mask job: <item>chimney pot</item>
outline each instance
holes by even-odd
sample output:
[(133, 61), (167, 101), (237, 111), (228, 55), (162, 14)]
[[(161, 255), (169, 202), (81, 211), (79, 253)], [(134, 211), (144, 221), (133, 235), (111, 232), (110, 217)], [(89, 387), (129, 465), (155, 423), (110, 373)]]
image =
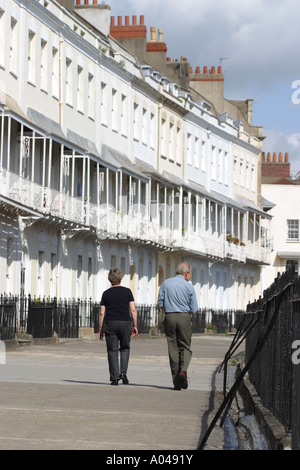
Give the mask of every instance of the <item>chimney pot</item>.
[(213, 74), (215, 74), (215, 67), (213, 66), (212, 65), (210, 73)]
[(158, 42), (163, 42), (163, 29), (158, 29)]
[(283, 160), (282, 152), (279, 152), (279, 156), (278, 161), (280, 162), (284, 161)]
[(271, 155), (269, 151), (267, 154), (267, 161), (270, 162), (271, 162)]
[(150, 29), (151, 33), (151, 37), (150, 42), (155, 42), (156, 40), (156, 36), (155, 38), (156, 34), (156, 29), (155, 27), (151, 27)]
[(118, 26), (122, 26), (122, 16), (118, 16)]
[(265, 152), (262, 152), (262, 160), (264, 163), (265, 159)]
[(200, 74), (200, 67), (198, 66), (196, 66), (196, 72), (194, 73), (199, 74)]
[(113, 15), (111, 18), (111, 26), (115, 26), (115, 18)]
[(137, 24), (137, 19), (136, 15), (133, 15), (132, 20), (132, 24), (135, 25)]
[(207, 66), (204, 66), (203, 70), (203, 74), (207, 74), (208, 73), (208, 69)]
[(140, 15), (140, 25), (144, 25), (144, 15)]
[(276, 152), (273, 152), (273, 162), (276, 162), (277, 160), (277, 156)]
[(222, 74), (222, 67), (220, 66), (218, 66), (218, 74)]
[(285, 162), (288, 162), (289, 160), (289, 158), (288, 153), (285, 153)]
[(130, 24), (129, 20), (129, 16), (125, 16), (125, 25), (129, 25)]

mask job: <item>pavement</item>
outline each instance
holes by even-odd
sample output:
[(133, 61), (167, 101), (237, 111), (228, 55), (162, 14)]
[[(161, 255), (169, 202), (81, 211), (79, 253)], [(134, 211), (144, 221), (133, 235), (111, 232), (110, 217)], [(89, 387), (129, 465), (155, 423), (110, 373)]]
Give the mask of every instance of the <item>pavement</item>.
[[(205, 335), (193, 336), (192, 345), (193, 356), (188, 373), (188, 390), (174, 391), (168, 361), (166, 339), (140, 335), (132, 339), (130, 361), (128, 373), (129, 385), (110, 386), (105, 342), (95, 338), (67, 341), (58, 344), (32, 345), (5, 352), (5, 364), (0, 364), (0, 450), (96, 450), (109, 451), (108, 458), (114, 458), (124, 451), (132, 451), (135, 456), (144, 451), (180, 453), (182, 460), (197, 451), (201, 439), (222, 403), (223, 374), (217, 371), (233, 339), (222, 335)], [(223, 428), (217, 424), (207, 440), (204, 450), (224, 450), (225, 437)], [(125, 463), (121, 461), (108, 463)]]

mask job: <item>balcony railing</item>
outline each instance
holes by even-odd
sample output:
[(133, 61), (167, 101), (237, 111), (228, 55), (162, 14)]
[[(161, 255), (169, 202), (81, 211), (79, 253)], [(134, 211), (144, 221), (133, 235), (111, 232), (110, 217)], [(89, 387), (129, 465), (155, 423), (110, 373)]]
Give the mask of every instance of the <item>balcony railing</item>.
[(170, 248), (179, 248), (221, 258), (230, 258), (237, 261), (245, 262), (247, 258), (259, 262), (268, 263), (271, 249), (250, 243), (243, 246), (225, 241), (223, 235), (213, 236), (204, 230), (199, 233), (185, 232), (164, 227), (138, 212), (127, 214), (116, 211), (114, 207), (109, 205), (97, 205), (82, 198), (72, 196), (68, 194), (64, 194), (52, 188), (47, 188), (4, 169), (0, 175), (0, 190), (2, 195), (29, 208), (45, 214), (50, 214), (69, 221), (95, 228), (99, 236), (122, 239), (128, 237), (152, 243), (158, 243)]

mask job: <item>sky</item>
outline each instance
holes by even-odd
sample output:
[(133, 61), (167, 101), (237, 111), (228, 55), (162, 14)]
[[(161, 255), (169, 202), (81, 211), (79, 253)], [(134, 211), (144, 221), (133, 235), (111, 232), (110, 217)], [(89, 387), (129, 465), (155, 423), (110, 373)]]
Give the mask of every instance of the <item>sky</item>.
[(292, 175), (300, 171), (300, 5), (300, 0), (243, 0), (239, 2), (235, 0), (173, 0), (105, 0), (111, 8), (111, 16), (122, 16), (125, 24), (125, 16), (137, 16), (138, 23), (140, 15), (144, 15), (145, 24), (147, 28), (147, 39), (150, 40), (150, 27), (163, 28), (163, 40), (167, 46), (167, 55), (173, 60), (185, 56), (191, 67), (215, 66), (222, 65), (225, 80), (224, 87), (224, 98), (229, 99), (253, 99), (253, 125), (263, 125), (264, 142), (263, 147), (264, 152), (289, 153)]

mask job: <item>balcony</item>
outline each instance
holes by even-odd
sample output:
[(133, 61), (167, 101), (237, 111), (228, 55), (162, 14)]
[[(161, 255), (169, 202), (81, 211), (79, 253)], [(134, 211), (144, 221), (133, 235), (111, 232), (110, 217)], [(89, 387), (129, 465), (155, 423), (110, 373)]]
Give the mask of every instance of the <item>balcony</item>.
[(137, 212), (126, 214), (116, 211), (114, 207), (109, 205), (97, 205), (78, 197), (73, 197), (68, 194), (64, 194), (54, 189), (44, 187), (4, 169), (0, 175), (1, 195), (26, 207), (30, 210), (34, 210), (46, 215), (51, 215), (61, 219), (96, 229), (99, 238), (133, 239), (146, 244), (158, 244), (169, 249), (181, 249), (199, 254), (203, 256), (210, 256), (224, 259), (228, 258), (235, 261), (244, 262), (248, 259), (258, 263), (269, 264), (270, 260), (271, 248), (248, 242), (246, 246), (227, 241), (222, 234), (217, 236), (204, 231), (200, 233), (190, 232), (185, 232), (164, 227), (150, 220), (148, 216)]
[(252, 261), (256, 262), (260, 264), (270, 264), (271, 260), (271, 251), (272, 251), (271, 247), (264, 247), (257, 244), (248, 243), (246, 247), (246, 258)]
[(237, 244), (230, 242), (226, 241), (225, 244), (225, 257), (228, 258), (232, 259), (236, 261), (245, 262), (246, 260), (246, 249), (244, 245)]

